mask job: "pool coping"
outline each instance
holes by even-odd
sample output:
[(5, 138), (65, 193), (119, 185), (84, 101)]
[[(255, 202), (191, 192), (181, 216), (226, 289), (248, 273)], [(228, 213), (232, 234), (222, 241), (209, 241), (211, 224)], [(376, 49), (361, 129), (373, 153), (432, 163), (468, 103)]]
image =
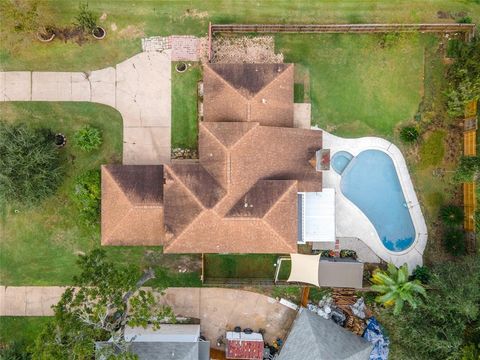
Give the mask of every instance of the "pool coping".
[[(416, 195), (405, 160), (400, 150), (397, 146), (385, 139), (376, 137), (365, 137), (353, 139), (342, 138), (323, 131), (323, 147), (330, 149), (331, 157), (340, 151), (346, 151), (356, 156), (361, 152), (367, 150), (379, 150), (389, 155), (393, 162), (406, 201), (409, 206), (409, 210), (416, 234), (414, 242), (406, 249), (402, 251), (391, 251), (384, 246), (375, 228), (366, 215), (341, 192), (340, 185), (341, 176), (333, 169), (323, 172), (324, 187), (331, 187), (335, 188), (336, 200), (337, 222), (336, 227), (337, 237), (357, 237), (373, 250), (383, 261), (394, 263), (397, 267), (407, 263), (411, 272), (417, 265), (423, 265), (422, 255), (425, 249), (428, 237), (427, 228), (420, 204)], [(349, 216), (344, 222), (338, 213), (347, 212)], [(313, 126), (312, 129), (321, 130)]]

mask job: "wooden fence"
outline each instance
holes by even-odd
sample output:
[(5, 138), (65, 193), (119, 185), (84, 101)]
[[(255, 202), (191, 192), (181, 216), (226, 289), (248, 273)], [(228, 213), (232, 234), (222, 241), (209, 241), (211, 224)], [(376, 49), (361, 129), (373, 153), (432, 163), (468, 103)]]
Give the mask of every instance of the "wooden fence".
[(211, 24), (208, 31), (212, 34), (217, 33), (375, 33), (398, 32), (413, 32), (436, 33), (463, 33), (473, 37), (475, 30), (475, 24), (440, 23), (434, 24)]

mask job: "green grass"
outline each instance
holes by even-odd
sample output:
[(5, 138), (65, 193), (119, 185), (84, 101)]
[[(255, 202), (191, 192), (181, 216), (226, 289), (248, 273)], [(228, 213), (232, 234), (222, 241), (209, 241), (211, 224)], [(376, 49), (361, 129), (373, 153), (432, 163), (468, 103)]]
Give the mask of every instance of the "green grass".
[[(297, 1), (285, 0), (270, 1), (238, 0), (174, 1), (150, 0), (138, 0), (134, 2), (110, 0), (90, 1), (89, 6), (97, 15), (106, 14), (106, 19), (99, 22), (107, 31), (107, 37), (101, 41), (90, 39), (81, 45), (71, 41), (65, 43), (56, 39), (51, 43), (43, 44), (22, 34), (11, 34), (10, 22), (0, 17), (0, 61), (5, 70), (89, 70), (112, 65), (140, 51), (140, 37), (156, 35), (185, 34), (206, 35), (209, 20), (214, 23), (302, 23), (417, 22), (438, 22), (437, 10), (454, 13), (465, 11), (477, 23), (480, 19), (480, 3), (472, 1), (457, 2), (446, 0), (410, 0), (406, 2), (350, 0), (315, 1), (311, 0), (301, 0)], [(70, 26), (78, 12), (78, 1), (68, 0), (48, 0), (40, 2), (40, 11), (47, 22), (59, 26)]]
[[(61, 150), (65, 176), (64, 181), (54, 196), (31, 208), (10, 204), (0, 219), (0, 272), (2, 285), (71, 285), (73, 275), (77, 273), (76, 260), (78, 255), (100, 246), (100, 226), (90, 226), (79, 220), (79, 211), (69, 196), (73, 190), (75, 177), (90, 169), (99, 168), (101, 164), (120, 162), (122, 149), (122, 123), (120, 115), (116, 110), (103, 105), (87, 103), (68, 103), (13, 102), (0, 104), (0, 120), (13, 122), (18, 121), (25, 121), (38, 126), (48, 127), (54, 131), (64, 133), (67, 138), (67, 146)], [(165, 262), (172, 263), (172, 256), (161, 254), (162, 248), (126, 247), (105, 247), (109, 258), (118, 263), (136, 264), (140, 267), (146, 265), (156, 267), (158, 274), (157, 285), (177, 283), (186, 286), (196, 286), (200, 284), (198, 271), (179, 273), (170, 270), (170, 266), (165, 266)], [(87, 124), (102, 129), (103, 141), (101, 148), (97, 151), (86, 153), (73, 146), (71, 140), (75, 131)]]
[(197, 149), (198, 128), (197, 105), (197, 82), (202, 78), (201, 68), (197, 63), (193, 63), (185, 72), (180, 73), (175, 70), (176, 63), (172, 63), (172, 148), (184, 148)]
[(0, 317), (0, 344), (7, 344), (14, 341), (26, 344), (28, 343), (32, 343), (43, 328), (51, 319), (50, 317)]
[(286, 280), (289, 278), (291, 271), (291, 260), (282, 260), (278, 276), (278, 280)]
[(305, 102), (305, 88), (303, 83), (295, 83), (294, 86), (294, 102), (297, 103), (301, 103)]
[(223, 278), (246, 279), (251, 279), (255, 278), (262, 279), (274, 279), (275, 271), (275, 266), (278, 256), (273, 254), (244, 254), (232, 255), (210, 254), (206, 254), (204, 258), (204, 275), (206, 279)]
[(354, 35), (350, 34), (306, 35), (276, 35), (277, 50), (284, 53), (285, 61), (298, 63), (309, 69), (310, 79), (310, 94), (312, 106), (312, 123), (341, 136), (359, 136), (372, 135), (391, 136), (397, 124), (412, 119), (418, 108), (423, 90), (424, 48), (431, 45), (430, 37), (411, 34), (397, 37), (387, 45), (382, 46), (383, 35)]
[(420, 147), (420, 161), (418, 165), (421, 169), (427, 168), (432, 166), (436, 166), (440, 164), (444, 157), (445, 151), (445, 146), (444, 144), (446, 133), (444, 130), (436, 130), (428, 135)]

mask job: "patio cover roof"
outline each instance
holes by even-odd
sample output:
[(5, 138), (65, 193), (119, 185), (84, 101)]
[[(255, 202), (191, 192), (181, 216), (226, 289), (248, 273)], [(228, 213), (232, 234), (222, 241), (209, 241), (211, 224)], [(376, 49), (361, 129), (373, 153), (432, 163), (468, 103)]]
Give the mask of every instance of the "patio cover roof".
[(299, 243), (312, 242), (335, 242), (335, 190), (331, 188), (325, 188), (320, 192), (309, 192), (299, 193), (299, 210), (301, 213), (301, 218), (297, 219), (300, 223), (301, 229), (299, 232)]
[(291, 258), (291, 272), (287, 282), (298, 282), (311, 284), (320, 287), (335, 287), (362, 288), (363, 284), (363, 263), (344, 259), (321, 260), (319, 255), (290, 254)]

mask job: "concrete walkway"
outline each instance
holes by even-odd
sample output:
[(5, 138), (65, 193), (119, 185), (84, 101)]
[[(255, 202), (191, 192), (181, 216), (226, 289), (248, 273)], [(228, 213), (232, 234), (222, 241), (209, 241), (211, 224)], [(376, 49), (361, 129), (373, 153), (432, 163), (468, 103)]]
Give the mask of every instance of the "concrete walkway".
[(87, 72), (0, 72), (0, 101), (79, 101), (94, 102), (107, 105), (116, 108), (123, 117), (123, 163), (140, 165), (147, 164), (161, 164), (170, 162), (171, 142), (171, 67), (170, 51), (163, 52), (142, 52), (113, 67)]
[[(202, 333), (216, 348), (216, 340), (228, 330), (233, 330), (234, 326), (248, 327), (254, 330), (264, 329), (266, 341), (272, 343), (277, 337), (284, 338), (296, 315), (295, 311), (281, 304), (274, 299), (264, 295), (252, 292), (234, 289), (218, 288), (168, 288), (163, 296), (158, 296), (159, 303), (171, 306), (177, 316), (191, 317), (200, 319)], [(0, 316), (53, 316), (51, 306), (57, 303), (65, 287), (36, 287), (32, 286), (20, 287), (0, 286)]]

